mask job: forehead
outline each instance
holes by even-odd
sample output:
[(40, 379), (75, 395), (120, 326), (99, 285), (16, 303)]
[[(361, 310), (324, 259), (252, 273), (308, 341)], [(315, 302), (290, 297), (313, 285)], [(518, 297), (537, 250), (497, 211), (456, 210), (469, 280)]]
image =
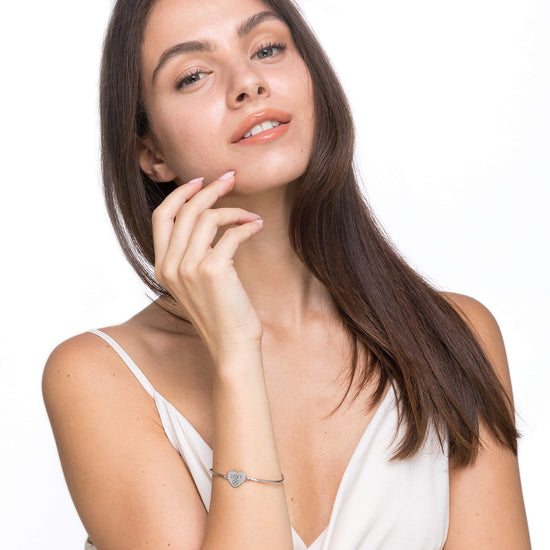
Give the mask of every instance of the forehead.
[(214, 41), (221, 41), (226, 37), (233, 36), (236, 25), (252, 15), (263, 11), (270, 10), (261, 0), (159, 0), (152, 9), (145, 28), (142, 44), (142, 53), (144, 65), (149, 65), (165, 49), (183, 40), (208, 39)]

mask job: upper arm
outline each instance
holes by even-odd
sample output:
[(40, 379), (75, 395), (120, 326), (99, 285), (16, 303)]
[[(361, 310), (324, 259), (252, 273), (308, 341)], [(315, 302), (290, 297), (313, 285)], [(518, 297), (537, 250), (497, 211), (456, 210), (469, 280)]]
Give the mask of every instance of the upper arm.
[[(449, 531), (444, 550), (462, 550), (466, 548), (470, 550), (527, 550), (531, 549), (520, 480), (518, 461), (513, 452), (499, 444), (487, 427), (481, 421), (480, 430), (481, 448), (474, 464), (469, 467), (450, 471), (450, 514)], [(488, 309), (474, 299), (461, 295), (448, 293), (446, 297), (456, 306), (478, 338), (499, 379), (511, 400), (513, 399), (510, 375), (502, 335), (495, 319)]]
[(173, 550), (199, 550), (203, 539), (207, 514), (188, 469), (165, 435), (153, 402), (111, 348), (99, 338), (91, 334), (82, 334), (63, 343), (54, 350), (48, 360), (43, 374), (43, 394), (69, 490), (84, 525), (98, 550), (115, 550), (169, 547)]

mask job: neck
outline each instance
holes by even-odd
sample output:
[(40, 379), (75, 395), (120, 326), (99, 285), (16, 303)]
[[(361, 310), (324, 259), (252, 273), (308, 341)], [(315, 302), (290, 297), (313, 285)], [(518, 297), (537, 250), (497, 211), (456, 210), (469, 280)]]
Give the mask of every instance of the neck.
[[(240, 280), (263, 325), (265, 330), (280, 331), (294, 335), (299, 335), (309, 322), (329, 315), (336, 318), (336, 311), (330, 295), (324, 286), (310, 273), (291, 247), (288, 234), (290, 211), (292, 200), (292, 184), (268, 190), (260, 194), (223, 197), (216, 203), (216, 207), (239, 207), (256, 213), (263, 218), (264, 224), (261, 232), (240, 245), (234, 257), (234, 265)], [(213, 245), (221, 238), (224, 230), (220, 230)]]
[(289, 237), (289, 223), (294, 187), (294, 182), (284, 186), (270, 189), (260, 194), (223, 197), (217, 204), (226, 207), (238, 206), (262, 216), (264, 223), (261, 232), (240, 245), (234, 257), (234, 265), (242, 284), (265, 328), (288, 331), (297, 334), (306, 323), (320, 315), (335, 314), (331, 297), (325, 287), (310, 273), (291, 247)]

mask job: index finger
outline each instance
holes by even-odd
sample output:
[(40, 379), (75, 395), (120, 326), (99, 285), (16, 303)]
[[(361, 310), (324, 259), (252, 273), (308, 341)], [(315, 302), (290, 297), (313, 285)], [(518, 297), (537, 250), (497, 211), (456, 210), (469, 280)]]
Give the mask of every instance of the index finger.
[(152, 218), (153, 239), (154, 249), (155, 265), (159, 264), (165, 256), (173, 229), (177, 213), (181, 207), (201, 189), (204, 178), (200, 177), (180, 186), (169, 194), (157, 208), (153, 211)]

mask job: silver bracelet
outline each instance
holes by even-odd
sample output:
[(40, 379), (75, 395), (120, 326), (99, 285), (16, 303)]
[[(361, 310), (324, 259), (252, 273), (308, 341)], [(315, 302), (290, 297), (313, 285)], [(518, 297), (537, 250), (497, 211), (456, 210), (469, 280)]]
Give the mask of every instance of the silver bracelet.
[(247, 477), (245, 473), (241, 471), (237, 472), (232, 470), (227, 473), (226, 475), (215, 472), (211, 468), (210, 471), (213, 475), (227, 479), (230, 484), (235, 488), (239, 487), (241, 485), (246, 481), (251, 481), (263, 483), (271, 483), (276, 484), (284, 482), (284, 475), (281, 473), (282, 479), (278, 480), (266, 480), (248, 477)]

